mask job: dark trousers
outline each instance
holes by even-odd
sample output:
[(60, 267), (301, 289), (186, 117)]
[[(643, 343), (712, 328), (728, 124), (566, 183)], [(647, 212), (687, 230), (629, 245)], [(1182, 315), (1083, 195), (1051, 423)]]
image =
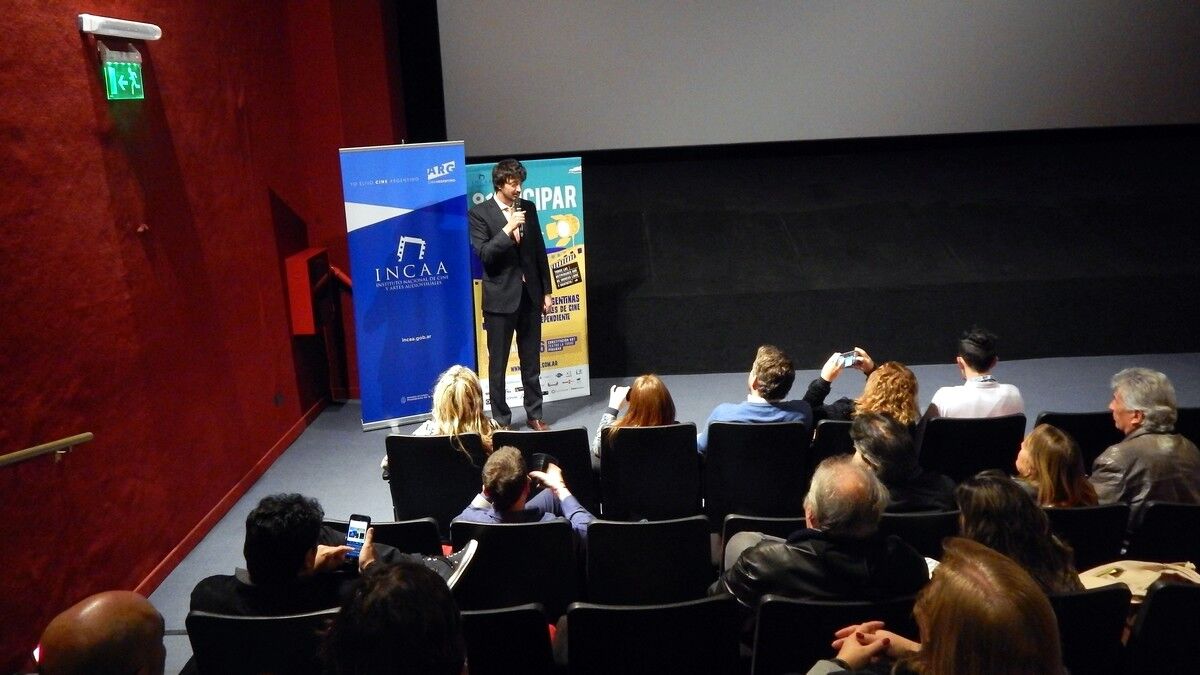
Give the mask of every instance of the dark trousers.
[(521, 302), (517, 312), (510, 314), (484, 313), (484, 323), (489, 359), (489, 389), (492, 417), (499, 424), (506, 426), (511, 424), (511, 411), (505, 397), (505, 381), (507, 362), (514, 334), (516, 338), (524, 398), (524, 405), (528, 420), (542, 419), (542, 399), (540, 377), (541, 307), (530, 300), (527, 291), (523, 288)]

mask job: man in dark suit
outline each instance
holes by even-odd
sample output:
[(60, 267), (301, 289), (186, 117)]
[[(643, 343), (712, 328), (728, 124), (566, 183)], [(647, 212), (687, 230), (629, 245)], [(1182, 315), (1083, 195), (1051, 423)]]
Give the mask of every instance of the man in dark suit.
[(522, 185), (527, 175), (525, 168), (516, 159), (505, 159), (493, 168), (494, 198), (472, 207), (468, 215), (471, 245), (483, 264), (482, 306), (489, 359), (489, 387), (492, 417), (505, 428), (511, 424), (511, 411), (505, 399), (505, 380), (507, 360), (515, 332), (528, 424), (535, 431), (549, 428), (542, 418), (542, 398), (540, 380), (541, 317), (551, 310), (551, 286), (548, 260), (535, 206), (529, 201), (521, 198)]

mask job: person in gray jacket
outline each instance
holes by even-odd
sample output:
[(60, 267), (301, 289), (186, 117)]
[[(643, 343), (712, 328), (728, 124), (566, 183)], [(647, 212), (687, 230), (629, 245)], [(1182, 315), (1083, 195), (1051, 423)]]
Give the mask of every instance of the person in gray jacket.
[(1130, 504), (1129, 532), (1133, 531), (1141, 522), (1145, 504), (1152, 500), (1194, 504), (1200, 504), (1200, 452), (1192, 441), (1173, 432), (1177, 416), (1176, 394), (1173, 385), (1164, 373), (1142, 368), (1130, 368), (1118, 372), (1112, 379), (1113, 398), (1109, 405), (1116, 427), (1127, 435), (1124, 440), (1108, 448), (1094, 461), (1090, 480), (1101, 504), (1124, 502)]

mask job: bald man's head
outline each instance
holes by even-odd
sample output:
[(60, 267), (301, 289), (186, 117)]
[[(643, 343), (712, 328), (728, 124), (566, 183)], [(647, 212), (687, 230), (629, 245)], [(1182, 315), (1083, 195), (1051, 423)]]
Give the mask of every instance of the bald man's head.
[(819, 465), (812, 478), (809, 491), (804, 502), (806, 516), (811, 526), (838, 537), (857, 539), (869, 537), (877, 531), (879, 522), (890, 498), (887, 490), (873, 472), (854, 463), (850, 454), (827, 459)]
[(97, 675), (160, 675), (164, 672), (165, 650), (163, 645), (164, 619), (144, 597), (130, 591), (108, 591), (91, 596), (64, 611), (51, 620), (41, 636), (40, 672), (46, 675), (86, 673)]

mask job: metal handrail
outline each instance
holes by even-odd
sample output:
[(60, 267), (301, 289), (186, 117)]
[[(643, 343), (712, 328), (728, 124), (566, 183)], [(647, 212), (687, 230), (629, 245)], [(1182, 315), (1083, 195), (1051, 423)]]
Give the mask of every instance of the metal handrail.
[(95, 435), (89, 431), (79, 434), (0, 456), (0, 467), (18, 463), (44, 455), (52, 452), (57, 453), (56, 462), (60, 459), (62, 455), (69, 451), (76, 445), (92, 441)]

